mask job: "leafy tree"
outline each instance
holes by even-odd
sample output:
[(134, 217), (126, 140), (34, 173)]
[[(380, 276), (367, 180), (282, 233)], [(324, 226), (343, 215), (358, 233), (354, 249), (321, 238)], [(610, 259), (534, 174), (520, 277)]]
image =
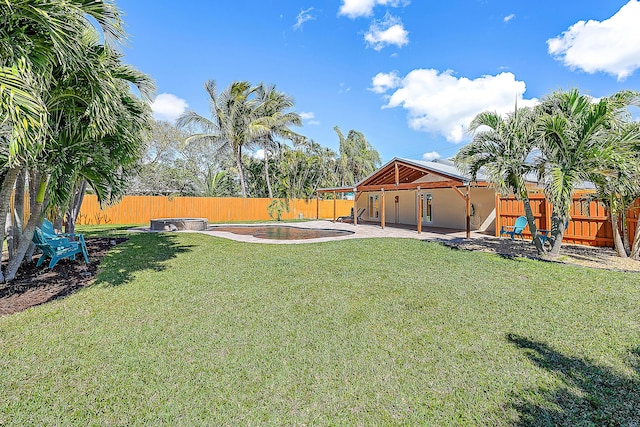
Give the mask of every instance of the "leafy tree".
[(252, 96), (256, 90), (246, 81), (234, 82), (226, 89), (218, 95), (215, 81), (210, 80), (205, 83), (205, 89), (209, 95), (211, 119), (206, 118), (193, 111), (185, 112), (177, 121), (178, 127), (196, 127), (201, 131), (187, 137), (186, 142), (205, 141), (210, 143), (218, 154), (223, 153), (230, 155), (234, 158), (242, 196), (247, 198), (247, 187), (243, 171), (242, 152), (244, 147), (266, 134), (265, 127), (257, 122), (257, 117), (255, 113), (256, 101)]
[(339, 139), (339, 147), (338, 171), (339, 182), (341, 186), (350, 185), (357, 183), (371, 174), (380, 166), (381, 162), (379, 154), (368, 142), (362, 133), (354, 130), (349, 130), (346, 139), (337, 125), (334, 129)]
[(285, 147), (282, 151), (278, 171), (279, 180), (276, 197), (291, 198), (312, 198), (318, 188), (335, 185), (337, 180), (336, 169), (336, 153), (307, 138), (302, 137), (295, 139), (294, 148)]
[(578, 90), (574, 89), (566, 92), (558, 90), (545, 98), (539, 108), (542, 113), (540, 124), (541, 141), (540, 148), (542, 155), (540, 166), (540, 175), (544, 183), (546, 195), (553, 205), (552, 220), (552, 243), (551, 256), (558, 256), (566, 224), (569, 219), (569, 209), (575, 189), (585, 181), (594, 180), (595, 176), (606, 172), (616, 152), (616, 145), (612, 143), (611, 132), (615, 132), (623, 122), (623, 114), (628, 106), (637, 103), (637, 96), (630, 92), (616, 94), (611, 97), (602, 99), (596, 102), (589, 96), (580, 94)]
[(273, 199), (273, 193), (269, 171), (269, 162), (271, 153), (279, 151), (280, 145), (276, 138), (283, 138), (290, 139), (297, 136), (289, 127), (293, 125), (302, 126), (302, 120), (300, 115), (294, 112), (286, 112), (293, 107), (294, 103), (293, 98), (282, 92), (277, 91), (275, 85), (267, 85), (261, 84), (257, 87), (256, 92), (258, 103), (254, 112), (258, 116), (257, 123), (264, 128), (263, 135), (258, 138), (256, 142), (264, 150), (264, 169), (265, 181), (268, 192), (268, 197)]
[[(4, 72), (9, 68), (19, 70), (21, 81), (29, 83), (20, 88), (40, 104), (42, 122), (31, 127), (42, 129), (40, 133), (33, 132), (27, 137), (14, 129), (19, 125), (12, 117), (8, 123), (12, 129), (11, 136), (5, 139), (8, 148), (0, 159), (3, 169), (3, 180), (0, 192), (0, 232), (3, 232), (10, 191), (16, 179), (26, 168), (30, 169), (31, 216), (22, 233), (19, 242), (7, 267), (6, 276), (0, 279), (10, 280), (14, 277), (31, 242), (31, 238), (45, 207), (52, 200), (59, 208), (63, 199), (68, 199), (80, 176), (93, 182), (96, 191), (107, 198), (112, 196), (119, 183), (118, 174), (126, 169), (122, 167), (138, 153), (129, 146), (137, 141), (138, 122), (145, 117), (144, 108), (139, 101), (128, 94), (128, 85), (122, 82), (135, 75), (139, 84), (147, 78), (119, 62), (121, 57), (102, 40), (121, 41), (124, 36), (118, 10), (111, 2), (96, 0), (91, 1), (77, 0), (6, 0), (0, 3), (0, 20), (3, 20), (0, 33), (0, 66)], [(6, 93), (16, 95), (15, 86), (3, 92), (0, 104), (6, 107)], [(98, 36), (94, 21), (102, 32)]]
[(527, 175), (536, 170), (536, 166), (533, 161), (533, 154), (537, 138), (536, 125), (536, 116), (530, 108), (516, 108), (514, 112), (504, 117), (495, 112), (484, 112), (477, 115), (471, 123), (469, 128), (471, 132), (476, 132), (471, 142), (460, 150), (454, 158), (455, 165), (470, 175), (474, 181), (480, 171), (486, 175), (488, 182), (495, 186), (496, 190), (504, 195), (512, 193), (523, 202), (525, 213), (538, 253), (544, 253), (544, 247), (537, 233), (534, 217), (529, 200), (526, 179)]

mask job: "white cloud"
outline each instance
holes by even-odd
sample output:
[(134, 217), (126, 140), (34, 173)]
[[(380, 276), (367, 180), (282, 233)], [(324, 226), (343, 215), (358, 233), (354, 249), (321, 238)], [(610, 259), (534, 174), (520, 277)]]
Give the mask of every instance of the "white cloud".
[(511, 14), (509, 15), (508, 15), (503, 18), (503, 22), (507, 23), (508, 22), (515, 18), (516, 16), (515, 14)]
[(173, 122), (183, 113), (185, 112), (188, 106), (186, 101), (172, 94), (166, 93), (162, 93), (157, 96), (151, 105), (154, 117), (159, 120), (163, 120)]
[(305, 10), (301, 10), (299, 14), (297, 15), (296, 22), (292, 27), (295, 30), (301, 29), (303, 24), (308, 21), (314, 20), (316, 19), (310, 12), (314, 10), (314, 9), (315, 8), (311, 7)]
[(482, 111), (495, 111), (503, 115), (513, 110), (516, 102), (519, 107), (536, 105), (537, 99), (528, 100), (522, 99), (526, 89), (525, 82), (516, 80), (512, 73), (504, 72), (494, 76), (488, 75), (473, 79), (453, 76), (451, 69), (441, 73), (433, 69), (417, 69), (412, 71), (403, 78), (398, 77), (396, 73), (385, 74), (381, 72), (373, 78), (373, 91), (384, 95), (387, 103), (383, 108), (402, 107), (408, 111), (409, 127), (415, 130), (441, 134), (450, 142), (458, 143), (465, 139), (466, 129), (473, 118)]
[(438, 152), (434, 151), (430, 152), (427, 152), (422, 155), (422, 159), (426, 161), (431, 161), (436, 160), (441, 158), (441, 156)]
[(317, 120), (315, 120), (315, 114), (312, 112), (301, 112), (299, 114), (302, 119), (305, 120), (307, 125), (318, 125), (321, 123)]
[(378, 5), (393, 7), (403, 6), (409, 4), (409, 0), (344, 0), (339, 10), (339, 15), (343, 15), (353, 19), (359, 17), (368, 17), (372, 16), (374, 7)]
[(577, 22), (558, 37), (547, 40), (549, 53), (566, 66), (572, 69), (580, 69), (588, 73), (604, 72), (616, 76), (619, 81), (631, 75), (636, 69), (640, 68), (640, 6), (640, 2), (636, 0), (631, 0), (610, 18), (602, 21), (591, 20)]
[(391, 89), (394, 89), (400, 86), (401, 80), (397, 74), (397, 72), (385, 73), (381, 72), (372, 78), (372, 82), (373, 86), (370, 90), (376, 93), (382, 94), (386, 92)]
[(374, 20), (365, 34), (364, 38), (368, 45), (377, 51), (379, 51), (388, 45), (394, 45), (401, 47), (408, 44), (408, 33), (405, 29), (400, 19), (387, 13), (382, 20)]

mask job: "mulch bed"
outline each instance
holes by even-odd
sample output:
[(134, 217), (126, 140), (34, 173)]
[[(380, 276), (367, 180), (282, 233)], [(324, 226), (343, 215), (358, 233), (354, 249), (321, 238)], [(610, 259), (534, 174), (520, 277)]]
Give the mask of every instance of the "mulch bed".
[(114, 246), (127, 240), (126, 238), (85, 238), (88, 251), (90, 264), (86, 265), (81, 256), (77, 256), (75, 262), (67, 259), (59, 261), (53, 269), (47, 269), (48, 261), (38, 268), (36, 265), (39, 255), (34, 256), (33, 262), (23, 265), (14, 280), (7, 284), (0, 284), (0, 316), (12, 314), (43, 303), (65, 296), (93, 283), (101, 260), (110, 249)]
[(556, 258), (551, 258), (546, 255), (538, 256), (535, 247), (530, 241), (522, 241), (517, 238), (513, 241), (507, 238), (499, 238), (486, 236), (468, 240), (458, 239), (447, 241), (442, 241), (443, 244), (453, 248), (471, 251), (479, 251), (495, 253), (506, 258), (515, 258), (522, 257), (553, 262), (576, 265), (592, 268), (628, 272), (640, 272), (640, 261), (618, 257), (612, 248), (593, 247), (581, 245), (563, 244), (560, 251), (560, 255)]

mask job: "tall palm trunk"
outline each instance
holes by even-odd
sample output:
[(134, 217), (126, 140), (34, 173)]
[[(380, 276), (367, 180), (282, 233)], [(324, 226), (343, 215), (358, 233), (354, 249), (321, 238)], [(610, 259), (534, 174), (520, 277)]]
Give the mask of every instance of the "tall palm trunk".
[(628, 257), (620, 231), (619, 224), (620, 226), (620, 219), (617, 210), (613, 209), (610, 209), (610, 215), (612, 227), (614, 244), (615, 249), (618, 256), (624, 258)]
[(630, 258), (631, 258), (635, 260), (640, 260), (640, 220), (638, 220), (636, 226), (636, 228), (632, 246), (631, 249)]
[(66, 225), (65, 232), (71, 234), (75, 233), (75, 225), (84, 197), (87, 185), (86, 179), (82, 179), (75, 192), (71, 205), (68, 210), (66, 214)]
[(566, 214), (561, 214), (557, 213), (554, 208), (554, 212), (552, 212), (552, 221), (551, 244), (552, 246), (548, 256), (555, 258), (559, 255), (560, 249), (562, 245), (563, 236), (566, 230), (567, 219), (568, 219)]
[(533, 214), (529, 198), (524, 196), (523, 200), (523, 204), (529, 228), (532, 236), (533, 242), (536, 248), (538, 255), (540, 255), (546, 252), (543, 244), (537, 232), (537, 228), (535, 224), (535, 218)]
[(242, 159), (241, 146), (236, 152), (236, 163), (238, 170), (238, 174), (240, 182), (241, 188), (241, 194), (243, 198), (247, 198), (247, 193), (245, 179), (243, 170)]
[[(4, 242), (6, 221), (7, 213), (10, 209), (10, 203), (11, 195), (15, 182), (20, 171), (20, 167), (13, 167), (8, 169), (2, 181), (2, 184), (0, 188), (0, 243)], [(1, 267), (0, 269), (0, 283), (5, 282), (6, 278), (3, 274)]]
[(14, 279), (17, 272), (27, 252), (32, 241), (35, 230), (39, 223), (40, 223), (44, 205), (46, 188), (48, 183), (48, 177), (37, 183), (38, 191), (35, 200), (35, 206), (32, 206), (29, 220), (20, 239), (15, 255), (8, 263), (6, 273), (6, 281), (10, 281)]
[(269, 175), (269, 162), (268, 151), (265, 146), (264, 154), (265, 170), (265, 178), (268, 191), (268, 196), (271, 200), (273, 198), (273, 194)]

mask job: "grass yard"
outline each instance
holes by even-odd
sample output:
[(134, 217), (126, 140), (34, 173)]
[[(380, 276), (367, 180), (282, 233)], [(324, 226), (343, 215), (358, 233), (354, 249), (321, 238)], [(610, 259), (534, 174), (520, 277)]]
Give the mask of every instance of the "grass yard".
[(131, 233), (129, 241), (116, 247), (103, 261), (103, 268), (94, 286), (60, 300), (0, 319), (0, 426), (168, 425), (172, 426), (213, 425), (640, 425), (640, 276), (527, 260), (505, 259), (495, 255), (452, 250), (435, 243), (398, 239), (369, 239), (298, 245), (243, 244), (200, 234)]

